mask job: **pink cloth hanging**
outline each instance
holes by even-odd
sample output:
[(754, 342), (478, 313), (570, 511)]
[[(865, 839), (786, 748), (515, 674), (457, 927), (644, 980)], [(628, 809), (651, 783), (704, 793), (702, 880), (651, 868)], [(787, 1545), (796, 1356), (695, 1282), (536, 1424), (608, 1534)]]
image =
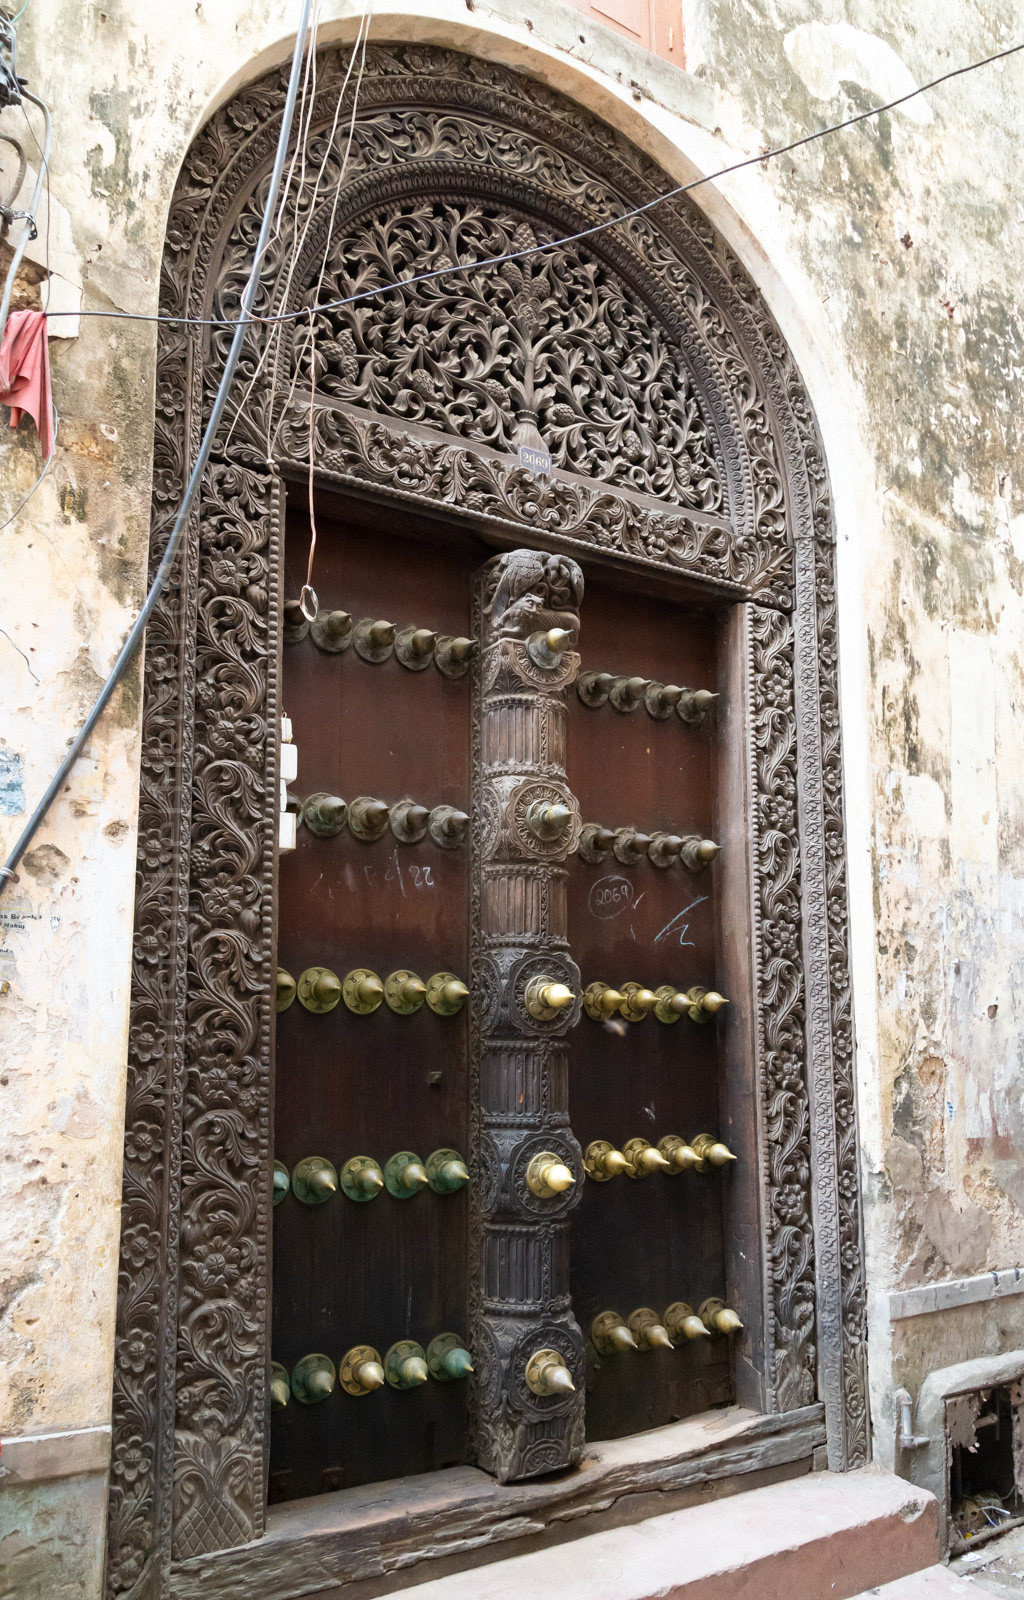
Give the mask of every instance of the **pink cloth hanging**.
[(0, 402), (11, 407), (11, 428), (16, 428), (25, 412), (34, 419), (44, 459), (48, 459), (53, 447), (53, 416), (46, 320), (42, 311), (23, 310), (10, 313), (0, 348)]

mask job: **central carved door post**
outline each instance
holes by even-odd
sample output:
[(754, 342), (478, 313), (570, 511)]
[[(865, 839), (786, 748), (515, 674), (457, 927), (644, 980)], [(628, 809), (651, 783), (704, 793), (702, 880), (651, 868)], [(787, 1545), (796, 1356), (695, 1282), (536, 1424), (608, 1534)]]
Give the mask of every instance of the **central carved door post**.
[(477, 1368), (477, 1453), (479, 1464), (503, 1482), (533, 1477), (577, 1462), (583, 1445), (584, 1356), (582, 1336), (572, 1314), (569, 1295), (568, 1213), (578, 1203), (583, 1179), (582, 1159), (568, 1120), (568, 1034), (580, 1015), (580, 974), (568, 952), (565, 860), (577, 849), (581, 827), (578, 806), (566, 783), (566, 690), (575, 682), (580, 658), (575, 651), (584, 578), (575, 561), (525, 548), (498, 556), (481, 570), (476, 609), (482, 645), (474, 718), (474, 870), (473, 945), (476, 1213), (475, 1243), (474, 1346)]

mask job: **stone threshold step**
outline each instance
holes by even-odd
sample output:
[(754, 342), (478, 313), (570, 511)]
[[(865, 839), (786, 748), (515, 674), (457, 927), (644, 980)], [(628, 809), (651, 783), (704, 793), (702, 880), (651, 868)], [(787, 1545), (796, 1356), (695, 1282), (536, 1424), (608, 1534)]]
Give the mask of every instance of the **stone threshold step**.
[(981, 1591), (972, 1583), (951, 1572), (945, 1566), (935, 1565), (887, 1584), (862, 1591), (855, 1600), (892, 1600), (964, 1600), (973, 1595), (977, 1600)]
[[(932, 1494), (879, 1469), (869, 1468), (845, 1474), (818, 1473), (660, 1516), (410, 1587), (403, 1592), (404, 1600), (631, 1600), (807, 1600), (852, 1600), (878, 1587), (934, 1567), (940, 1555), (937, 1504)], [(958, 1590), (923, 1589), (921, 1595), (938, 1597)]]

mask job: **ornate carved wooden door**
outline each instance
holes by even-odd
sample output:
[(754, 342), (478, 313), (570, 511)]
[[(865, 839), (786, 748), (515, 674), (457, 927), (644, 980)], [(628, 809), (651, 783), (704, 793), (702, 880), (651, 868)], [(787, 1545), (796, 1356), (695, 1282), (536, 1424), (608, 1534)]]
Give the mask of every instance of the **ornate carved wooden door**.
[[(310, 626), (295, 603), (286, 606), (284, 696), (296, 753), (297, 848), (281, 858), (271, 1496), (282, 1499), (474, 1460), (506, 1481), (573, 1464), (584, 1441), (644, 1430), (733, 1399), (732, 1348), (741, 1320), (729, 1302), (723, 1227), (732, 1160), (721, 1112), (717, 871), (719, 620), (684, 591), (653, 595), (536, 548), (494, 554), (484, 537), (403, 521), (401, 530), (349, 507), (320, 522), (317, 577), (321, 608)], [(298, 593), (310, 529), (298, 516), (289, 525), (288, 592)]]

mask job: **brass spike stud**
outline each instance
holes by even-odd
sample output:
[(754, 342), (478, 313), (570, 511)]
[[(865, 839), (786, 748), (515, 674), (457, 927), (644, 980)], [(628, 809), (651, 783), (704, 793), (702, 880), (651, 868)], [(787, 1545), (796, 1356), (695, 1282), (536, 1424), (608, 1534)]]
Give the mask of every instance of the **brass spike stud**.
[(348, 819), (349, 827), (354, 836), (364, 842), (375, 842), (383, 836), (388, 827), (390, 815), (389, 807), (379, 799), (360, 795), (349, 804)]
[(288, 1372), (279, 1362), (271, 1362), (270, 1375), (270, 1391), (271, 1405), (273, 1409), (282, 1409), (287, 1406), (291, 1397), (291, 1387)]
[(352, 641), (352, 620), (350, 614), (343, 610), (332, 610), (320, 609), (310, 627), (311, 636), (318, 648), (327, 653), (340, 653), (347, 649)]
[(565, 1395), (575, 1392), (575, 1384), (562, 1355), (554, 1349), (542, 1348), (534, 1352), (527, 1361), (525, 1375), (527, 1386), (531, 1392), (539, 1397)]
[(419, 1010), (426, 1000), (427, 986), (416, 974), (406, 969), (398, 969), (390, 974), (384, 981), (384, 998), (390, 1010), (400, 1015), (410, 1015)]
[(597, 824), (585, 824), (582, 830), (578, 852), (582, 859), (591, 865), (603, 865), (609, 852), (613, 850), (615, 839), (614, 831)]
[(402, 665), (412, 671), (421, 671), (430, 666), (433, 657), (436, 635), (433, 631), (425, 628), (406, 627), (399, 631), (395, 640), (395, 655)]
[(474, 1372), (471, 1355), (461, 1338), (454, 1333), (447, 1332), (436, 1335), (430, 1342), (426, 1351), (426, 1360), (429, 1374), (438, 1381), (445, 1382), (459, 1380)]
[(367, 1156), (354, 1156), (345, 1163), (340, 1174), (340, 1181), (343, 1193), (352, 1201), (363, 1203), (374, 1200), (385, 1187), (385, 1181), (379, 1165), (375, 1159)]
[(720, 852), (721, 847), (714, 841), (693, 835), (683, 839), (680, 857), (683, 866), (690, 872), (704, 871)]
[(700, 986), (695, 986), (686, 992), (689, 1005), (686, 1013), (692, 1022), (702, 1025), (711, 1020), (728, 1002), (726, 998), (715, 991), (706, 989)]
[(594, 1140), (588, 1145), (584, 1153), (583, 1164), (587, 1176), (597, 1182), (605, 1182), (627, 1171), (629, 1164), (624, 1154), (605, 1140)]
[(296, 997), (297, 987), (295, 979), (284, 969), (278, 966), (276, 976), (276, 1009), (278, 1013), (288, 1009)]
[(620, 863), (627, 866), (636, 866), (648, 852), (651, 844), (651, 837), (632, 827), (624, 827), (615, 831), (613, 846), (613, 853)]
[(338, 1187), (338, 1174), (332, 1163), (322, 1157), (312, 1156), (300, 1161), (293, 1170), (291, 1177), (291, 1188), (297, 1199), (305, 1205), (316, 1206), (326, 1203), (336, 1194)]
[(623, 993), (599, 979), (587, 986), (583, 996), (583, 1004), (587, 1014), (592, 1020), (602, 1021), (620, 1009), (627, 998)]
[(339, 797), (327, 792), (317, 792), (307, 797), (301, 806), (301, 820), (311, 833), (319, 837), (331, 837), (342, 831), (346, 825), (348, 808), (345, 801)]
[(653, 1309), (644, 1307), (636, 1310), (628, 1318), (628, 1326), (635, 1339), (637, 1346), (640, 1350), (672, 1349), (672, 1341), (666, 1328), (659, 1319)]
[(287, 1167), (281, 1161), (275, 1161), (273, 1169), (272, 1202), (274, 1207), (281, 1203), (290, 1191), (290, 1175)]
[(329, 1357), (319, 1353), (313, 1353), (302, 1358), (293, 1369), (291, 1376), (291, 1389), (293, 1397), (302, 1404), (314, 1404), (324, 1401), (333, 1391), (336, 1379), (335, 1368)]
[(425, 1165), (429, 1185), (434, 1192), (441, 1194), (450, 1194), (464, 1187), (469, 1181), (470, 1176), (467, 1166), (457, 1151), (449, 1148), (441, 1148), (434, 1151), (428, 1156)]
[(542, 630), (530, 635), (526, 642), (527, 653), (535, 665), (543, 669), (554, 669), (561, 665), (563, 656), (573, 641), (573, 633), (560, 628), (554, 628), (546, 631)]
[(394, 1388), (404, 1390), (415, 1388), (427, 1382), (428, 1370), (424, 1349), (412, 1340), (400, 1340), (393, 1344), (386, 1353), (384, 1363), (386, 1380)]
[(705, 1300), (701, 1305), (698, 1313), (709, 1333), (723, 1335), (742, 1330), (744, 1326), (737, 1314), (718, 1297), (712, 1297)]
[(642, 702), (649, 683), (647, 679), (635, 676), (631, 677), (618, 676), (614, 680), (609, 693), (609, 701), (617, 711), (628, 714), (634, 712)]
[(442, 1016), (452, 1016), (461, 1011), (469, 995), (468, 987), (452, 973), (443, 971), (434, 974), (427, 982), (426, 1001), (431, 1010)]
[(684, 689), (676, 708), (678, 716), (686, 723), (692, 725), (700, 725), (704, 721), (708, 711), (719, 695), (707, 690), (696, 690)]
[(385, 1384), (385, 1373), (378, 1350), (370, 1346), (353, 1346), (345, 1353), (339, 1364), (339, 1379), (345, 1391), (356, 1398), (373, 1393)]
[(597, 708), (606, 704), (615, 679), (611, 674), (589, 670), (579, 674), (576, 685), (579, 699), (588, 708)]
[(316, 966), (307, 969), (300, 975), (297, 986), (297, 997), (300, 1003), (306, 1010), (316, 1014), (323, 1014), (335, 1009), (342, 997), (342, 984), (337, 975), (327, 968)]
[(600, 1313), (593, 1319), (590, 1329), (590, 1341), (599, 1354), (610, 1356), (638, 1349), (637, 1340), (634, 1334), (617, 1312), (609, 1310)]
[(565, 803), (542, 800), (536, 800), (527, 808), (526, 825), (529, 831), (539, 842), (546, 843), (557, 841), (564, 834), (572, 819), (573, 812)]
[(576, 1184), (573, 1173), (556, 1152), (542, 1151), (533, 1156), (526, 1168), (526, 1180), (531, 1192), (539, 1198), (553, 1199)]
[(623, 1147), (623, 1154), (627, 1162), (627, 1175), (636, 1179), (645, 1178), (655, 1171), (669, 1169), (670, 1163), (661, 1152), (650, 1144), (646, 1138), (641, 1136), (628, 1140)]
[(356, 652), (366, 661), (376, 664), (383, 662), (391, 655), (394, 648), (397, 632), (396, 626), (390, 622), (365, 618), (357, 623), (353, 631), (353, 641)]
[(408, 798), (404, 798), (390, 808), (390, 825), (392, 833), (399, 842), (406, 844), (414, 844), (420, 842), (426, 835), (430, 817), (428, 809)]
[(704, 1162), (692, 1147), (679, 1135), (669, 1134), (660, 1139), (657, 1148), (669, 1164), (670, 1173), (676, 1175), (689, 1170), (700, 1171), (704, 1170)]
[(703, 1322), (690, 1305), (684, 1302), (674, 1302), (667, 1307), (662, 1320), (674, 1344), (711, 1336)]
[(284, 644), (291, 644), (299, 642), (306, 637), (310, 630), (310, 623), (303, 611), (299, 599), (288, 599), (283, 602), (282, 615), (283, 626), (282, 635)]
[(469, 671), (473, 658), (477, 651), (477, 640), (462, 636), (438, 635), (434, 646), (434, 658), (437, 668), (444, 676), (454, 680), (460, 679)]
[(392, 1197), (402, 1200), (411, 1199), (423, 1189), (427, 1187), (429, 1182), (428, 1175), (419, 1157), (411, 1151), (400, 1151), (390, 1157), (384, 1167), (385, 1186)]
[(623, 1002), (619, 1009), (620, 1015), (630, 1022), (639, 1022), (656, 1009), (658, 998), (654, 992), (634, 982), (627, 982), (620, 986), (623, 997)]
[(644, 697), (645, 706), (649, 715), (656, 720), (663, 720), (669, 717), (676, 708), (684, 692), (682, 688), (671, 684), (667, 685), (652, 681), (647, 687)]
[(526, 986), (524, 997), (525, 1009), (534, 1020), (553, 1021), (560, 1012), (571, 1005), (576, 997), (567, 986), (545, 975), (540, 975), (530, 980)]
[(428, 827), (431, 839), (441, 848), (456, 849), (464, 844), (468, 835), (470, 819), (468, 814), (450, 805), (436, 806), (430, 813)]
[(705, 1162), (718, 1168), (738, 1159), (724, 1143), (709, 1134), (701, 1133), (692, 1140), (692, 1147), (701, 1164), (701, 1171)]
[(690, 1001), (687, 994), (676, 989), (674, 985), (662, 985), (655, 992), (658, 1001), (654, 1013), (657, 1019), (664, 1024), (670, 1025), (678, 1022), (682, 1014), (690, 1009)]
[(343, 985), (343, 996), (347, 1008), (354, 1013), (360, 1015), (370, 1014), (378, 1009), (384, 997), (384, 986), (378, 975), (369, 969), (358, 968), (351, 971), (346, 975)]
[(647, 854), (652, 864), (662, 869), (669, 869), (678, 862), (684, 839), (677, 835), (657, 831), (651, 835), (651, 842)]

